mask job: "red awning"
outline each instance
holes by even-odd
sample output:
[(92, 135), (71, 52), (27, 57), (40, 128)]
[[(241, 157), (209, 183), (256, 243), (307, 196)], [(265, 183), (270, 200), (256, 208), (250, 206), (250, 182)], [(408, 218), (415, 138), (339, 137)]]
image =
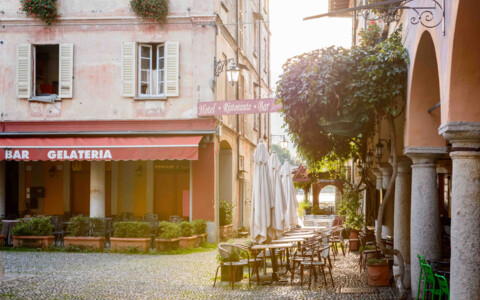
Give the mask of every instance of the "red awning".
[(198, 146), (203, 136), (163, 136), (159, 137), (49, 137), (41, 138), (37, 137), (19, 138), (0, 138), (0, 160), (31, 161), (76, 161), (105, 161), (136, 160), (198, 160)]

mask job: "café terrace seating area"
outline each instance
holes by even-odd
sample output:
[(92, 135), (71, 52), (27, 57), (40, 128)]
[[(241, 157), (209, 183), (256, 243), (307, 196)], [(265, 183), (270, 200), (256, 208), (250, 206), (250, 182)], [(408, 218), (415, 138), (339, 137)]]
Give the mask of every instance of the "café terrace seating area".
[[(351, 234), (351, 230), (342, 226), (343, 218), (332, 216), (306, 216), (305, 221), (307, 225), (286, 231), (275, 239), (261, 244), (247, 239), (236, 240), (232, 242), (219, 244), (218, 249), (219, 263), (216, 270), (213, 286), (218, 288), (220, 280), (223, 287), (230, 286), (232, 290), (248, 282), (248, 286), (257, 285), (261, 288), (272, 285), (298, 287), (346, 296), (351, 295), (376, 295), (381, 299), (393, 299), (399, 296), (393, 273), (394, 256), (384, 253), (376, 242), (374, 228), (368, 226), (356, 236)], [(449, 299), (449, 260), (429, 261), (419, 255), (422, 263), (421, 277), (419, 283), (419, 295), (412, 295), (420, 299)], [(380, 239), (386, 249), (394, 249), (391, 237)], [(384, 264), (387, 272), (379, 272), (369, 270)]]

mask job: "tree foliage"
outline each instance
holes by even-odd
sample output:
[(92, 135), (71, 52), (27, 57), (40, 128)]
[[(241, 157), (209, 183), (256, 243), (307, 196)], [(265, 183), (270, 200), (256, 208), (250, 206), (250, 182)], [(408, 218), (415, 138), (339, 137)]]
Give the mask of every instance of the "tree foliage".
[(277, 144), (272, 144), (271, 147), (272, 152), (275, 152), (281, 163), (284, 164), (285, 161), (288, 161), (292, 166), (295, 165), (294, 160), (289, 150), (288, 149), (284, 149), (280, 146)]
[[(310, 162), (320, 161), (325, 158), (340, 160), (364, 156), (368, 139), (373, 135), (375, 123), (379, 117), (384, 117), (388, 114), (395, 115), (399, 113), (404, 103), (407, 75), (408, 54), (401, 43), (401, 37), (398, 31), (388, 38), (374, 46), (369, 42), (362, 43), (360, 47), (348, 49), (340, 47), (331, 47), (312, 51), (289, 59), (283, 66), (283, 72), (277, 85), (277, 101), (282, 103), (284, 119), (288, 126), (288, 131), (294, 142), (298, 145), (300, 153)], [(369, 34), (369, 38), (376, 39), (379, 34)], [(371, 24), (373, 30), (377, 31), (378, 24)]]

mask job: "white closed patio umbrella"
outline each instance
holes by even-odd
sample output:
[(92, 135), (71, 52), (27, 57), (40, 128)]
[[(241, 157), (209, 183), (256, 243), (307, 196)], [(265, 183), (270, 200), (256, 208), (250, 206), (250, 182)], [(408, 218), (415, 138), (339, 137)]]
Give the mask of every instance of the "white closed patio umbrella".
[(281, 178), (281, 170), (282, 166), (276, 154), (272, 153), (270, 156), (268, 163), (268, 166), (270, 173), (271, 184), (273, 192), (273, 200), (274, 204), (273, 213), (273, 228), (276, 234), (283, 233), (285, 229), (285, 223), (286, 203)]
[(267, 148), (263, 142), (259, 142), (254, 154), (254, 161), (255, 165), (254, 172), (252, 197), (251, 218), (250, 226), (251, 238), (260, 243), (272, 238), (272, 218), (271, 214), (272, 206), (272, 192), (270, 184), (271, 183), (267, 166), (269, 155)]
[(296, 197), (295, 188), (293, 183), (292, 172), (291, 167), (288, 161), (285, 161), (281, 171), (281, 175), (286, 202), (285, 225), (286, 229), (290, 229), (294, 226), (298, 224), (298, 216), (297, 212), (298, 204)]

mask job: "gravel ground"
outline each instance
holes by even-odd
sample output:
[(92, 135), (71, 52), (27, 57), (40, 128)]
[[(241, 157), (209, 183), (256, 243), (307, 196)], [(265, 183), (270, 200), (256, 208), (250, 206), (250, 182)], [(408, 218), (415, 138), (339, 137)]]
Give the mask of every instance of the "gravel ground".
[(1, 252), (7, 273), (27, 275), (19, 279), (0, 282), (0, 299), (315, 299), (394, 299), (398, 296), (395, 288), (374, 288), (374, 293), (364, 294), (341, 294), (338, 287), (368, 287), (366, 273), (358, 273), (358, 255), (354, 253), (339, 257), (334, 262), (333, 276), (337, 288), (333, 289), (329, 283), (326, 289), (321, 278), (320, 284), (314, 284), (312, 290), (308, 290), (306, 285), (300, 287), (298, 283), (283, 285), (270, 285), (257, 287), (254, 283), (249, 288), (248, 279), (236, 284), (234, 292), (227, 283), (220, 282), (215, 288), (212, 287), (214, 274), (217, 265), (216, 258), (217, 251), (211, 251), (184, 255), (133, 255), (106, 253), (25, 252)]

